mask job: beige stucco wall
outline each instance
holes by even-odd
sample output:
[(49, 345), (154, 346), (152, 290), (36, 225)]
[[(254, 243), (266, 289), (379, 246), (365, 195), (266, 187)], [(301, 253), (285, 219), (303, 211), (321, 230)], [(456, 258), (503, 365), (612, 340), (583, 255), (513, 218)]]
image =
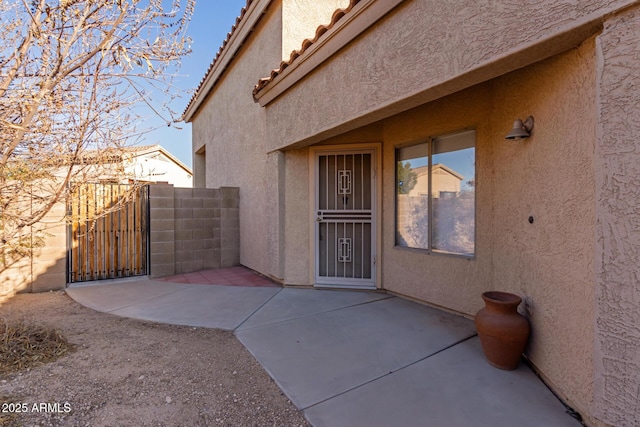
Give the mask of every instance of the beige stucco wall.
[(292, 285), (311, 285), (310, 276), (313, 267), (310, 263), (310, 245), (313, 237), (310, 233), (310, 199), (309, 150), (305, 149), (285, 151), (286, 159), (285, 192), (285, 245), (284, 260), (285, 264), (284, 277), (285, 284)]
[[(498, 133), (492, 145), (492, 239), (492, 285), (523, 295), (526, 311), (533, 327), (527, 355), (557, 392), (589, 420), (593, 395), (593, 342), (594, 302), (593, 238), (595, 231), (595, 213), (593, 154), (595, 143), (595, 40), (590, 39), (577, 49), (496, 80), (494, 86), (491, 122)], [(524, 143), (510, 142), (498, 139), (515, 117), (533, 114), (536, 120), (534, 136)], [(534, 217), (533, 225), (528, 222), (528, 216)]]
[[(326, 25), (330, 23), (332, 15), (338, 8), (346, 8), (350, 2), (349, 0), (286, 0), (283, 2), (282, 13), (283, 17), (282, 21), (283, 27), (283, 31), (282, 60), (289, 60), (291, 52), (300, 49), (304, 39), (314, 39), (316, 30), (321, 25)], [(274, 69), (279, 64), (272, 64)]]
[(25, 258), (5, 269), (0, 270), (0, 304), (7, 298), (11, 297), (17, 292), (42, 292), (52, 290), (63, 289), (66, 284), (66, 236), (65, 207), (63, 203), (57, 203), (45, 217), (38, 224), (34, 225), (33, 230), (40, 229), (44, 234), (44, 245), (34, 250), (31, 256)]
[(598, 63), (597, 74), (598, 106), (596, 160), (596, 216), (597, 232), (595, 237), (596, 251), (594, 259), (597, 295), (595, 356), (596, 388), (595, 410), (598, 417), (616, 426), (640, 426), (640, 266), (640, 129), (640, 86), (639, 79), (640, 59), (638, 48), (640, 44), (640, 6), (608, 19), (597, 45)]
[(30, 289), (28, 288), (31, 292), (42, 292), (52, 290), (63, 289), (66, 285), (66, 254), (67, 250), (66, 233), (67, 226), (65, 221), (66, 209), (64, 203), (56, 203), (49, 213), (42, 220), (40, 226), (44, 227), (46, 235), (43, 247), (36, 250), (31, 260), (32, 264), (30, 283)]
[(192, 135), (194, 153), (206, 145), (206, 188), (215, 188), (227, 186), (240, 188), (240, 262), (250, 268), (266, 273), (278, 273), (269, 271), (267, 237), (273, 225), (268, 222), (276, 216), (263, 215), (263, 211), (273, 209), (274, 200), (271, 196), (277, 191), (270, 187), (274, 182), (272, 172), (277, 174), (277, 169), (268, 168), (265, 144), (265, 113), (253, 101), (251, 93), (254, 83), (281, 58), (282, 33), (281, 28), (281, 5), (276, 1), (269, 9), (236, 57), (230, 68), (214, 88), (207, 101), (201, 108), (193, 120)]
[[(269, 129), (269, 148), (274, 149), (297, 143), (317, 143), (324, 139), (381, 119), (504, 74), (571, 48), (598, 31), (603, 16), (626, 5), (633, 4), (635, 0), (594, 0), (568, 1), (547, 0), (522, 4), (485, 0), (469, 0), (435, 3), (424, 0), (406, 0), (357, 39), (304, 78), (304, 84), (296, 84), (266, 108), (270, 122), (278, 122), (278, 126)], [(280, 117), (306, 117), (314, 120), (293, 120), (283, 123)]]

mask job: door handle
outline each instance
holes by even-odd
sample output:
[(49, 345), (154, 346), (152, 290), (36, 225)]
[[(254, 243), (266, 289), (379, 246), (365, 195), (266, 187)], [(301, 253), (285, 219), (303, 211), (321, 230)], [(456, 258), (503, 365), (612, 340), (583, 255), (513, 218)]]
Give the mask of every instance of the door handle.
[(321, 217), (317, 217), (316, 220), (317, 222), (321, 222), (322, 220), (322, 218)]

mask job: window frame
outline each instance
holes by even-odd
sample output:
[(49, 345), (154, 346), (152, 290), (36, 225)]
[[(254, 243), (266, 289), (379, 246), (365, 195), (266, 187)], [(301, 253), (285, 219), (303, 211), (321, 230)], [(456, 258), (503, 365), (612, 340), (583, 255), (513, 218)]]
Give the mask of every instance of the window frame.
[[(394, 146), (394, 249), (424, 253), (429, 255), (434, 254), (441, 256), (446, 256), (469, 259), (475, 259), (477, 255), (477, 172), (476, 164), (477, 162), (477, 129), (474, 127), (470, 127), (432, 136), (426, 138), (398, 144)], [(474, 223), (473, 240), (474, 245), (473, 254), (457, 253), (433, 248), (433, 200), (432, 191), (433, 153), (434, 141), (439, 139), (464, 133), (474, 131), (474, 174), (472, 178), (474, 182), (473, 219)], [(428, 172), (428, 198), (427, 203), (428, 215), (427, 228), (428, 226), (427, 240), (428, 248), (405, 246), (398, 243), (398, 232), (399, 228), (398, 219), (398, 178), (398, 153), (400, 149), (417, 146), (422, 144), (426, 145)]]

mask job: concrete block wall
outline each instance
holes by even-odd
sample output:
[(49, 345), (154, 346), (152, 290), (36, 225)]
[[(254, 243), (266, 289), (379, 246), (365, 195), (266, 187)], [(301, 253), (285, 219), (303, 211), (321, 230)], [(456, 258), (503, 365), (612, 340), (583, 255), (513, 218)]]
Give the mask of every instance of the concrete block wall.
[(218, 190), (221, 203), (220, 216), (220, 231), (221, 235), (220, 246), (220, 267), (230, 267), (240, 264), (240, 236), (239, 213), (239, 188), (235, 187), (222, 187)]
[(239, 189), (228, 187), (217, 189), (193, 188), (175, 188), (170, 185), (155, 184), (150, 187), (150, 244), (151, 276), (156, 277), (192, 272), (207, 269), (239, 265)]
[(149, 255), (151, 275), (155, 277), (167, 276), (175, 274), (175, 204), (174, 189), (173, 185), (155, 184), (150, 186), (149, 191), (150, 232), (149, 237), (150, 243), (149, 247), (150, 251)]

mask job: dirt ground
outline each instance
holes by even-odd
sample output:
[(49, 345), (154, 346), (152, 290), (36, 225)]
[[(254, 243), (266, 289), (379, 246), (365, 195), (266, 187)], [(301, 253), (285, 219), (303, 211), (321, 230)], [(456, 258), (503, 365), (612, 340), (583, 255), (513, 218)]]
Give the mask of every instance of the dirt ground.
[[(93, 311), (76, 303), (63, 292), (18, 295), (0, 306), (0, 315), (8, 320), (24, 320), (58, 329), (76, 347), (75, 351), (51, 363), (23, 372), (0, 376), (1, 424), (12, 426), (302, 426), (309, 426), (303, 416), (280, 390), (254, 358), (230, 332), (201, 328), (166, 325), (123, 318)], [(19, 408), (27, 412), (16, 413)]]

